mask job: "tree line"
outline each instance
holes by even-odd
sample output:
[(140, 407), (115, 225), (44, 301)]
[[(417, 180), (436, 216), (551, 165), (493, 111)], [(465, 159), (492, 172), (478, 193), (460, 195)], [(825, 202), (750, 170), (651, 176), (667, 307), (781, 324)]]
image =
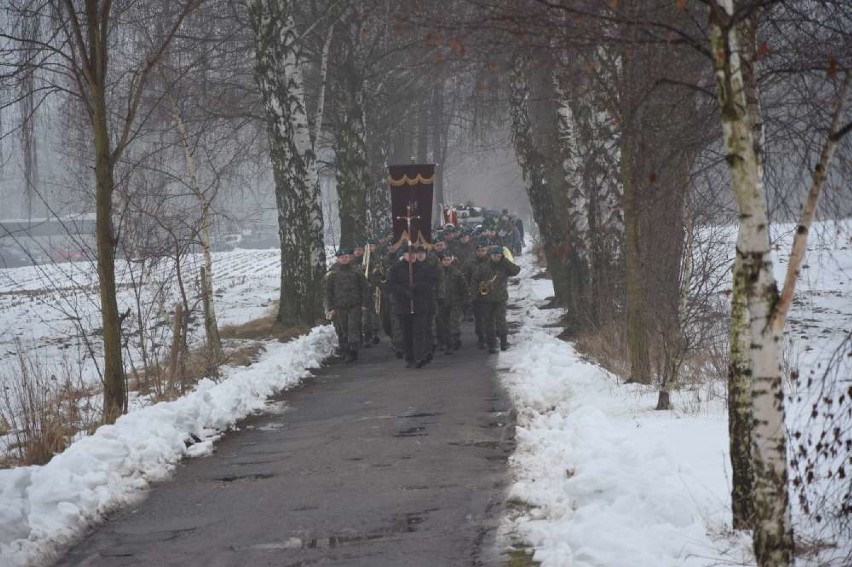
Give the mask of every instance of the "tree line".
[[(103, 325), (105, 422), (119, 417), (126, 405), (121, 315), (116, 304), (115, 252), (126, 235), (145, 232), (139, 219), (161, 223), (163, 207), (175, 197), (162, 191), (161, 184), (179, 179), (187, 209), (193, 211), (192, 237), (206, 250), (204, 284), (208, 341), (217, 348), (209, 230), (217, 199), (254, 175), (274, 191), (282, 258), (278, 321), (283, 326), (312, 325), (323, 318), (321, 280), (327, 264), (320, 176), (335, 177), (340, 219), (339, 245), (351, 245), (384, 228), (390, 214), (385, 165), (410, 161), (442, 163), (500, 131), (509, 135), (538, 232), (538, 245), (554, 289), (554, 305), (565, 308), (566, 334), (575, 338), (593, 335), (624, 346), (624, 372), (629, 381), (659, 386), (659, 409), (671, 408), (671, 394), (690, 372), (707, 373), (694, 353), (708, 354), (727, 382), (731, 446), (733, 526), (754, 531), (758, 565), (792, 565), (794, 548), (780, 344), (816, 210), (840, 214), (845, 204), (838, 189), (848, 177), (848, 157), (852, 14), (843, 0), (400, 0), (244, 0), (142, 0), (128, 4), (99, 0), (6, 1), (0, 38), (0, 108), (6, 113), (2, 135), (21, 139), (28, 199), (38, 184), (33, 118), (47, 104), (66, 126), (69, 152), (97, 215), (97, 264)], [(769, 225), (779, 219), (798, 223), (786, 277), (775, 281)], [(444, 172), (439, 166), (435, 200), (445, 202)], [(736, 249), (729, 250), (723, 226), (736, 230)], [(730, 287), (717, 276), (732, 261)]]

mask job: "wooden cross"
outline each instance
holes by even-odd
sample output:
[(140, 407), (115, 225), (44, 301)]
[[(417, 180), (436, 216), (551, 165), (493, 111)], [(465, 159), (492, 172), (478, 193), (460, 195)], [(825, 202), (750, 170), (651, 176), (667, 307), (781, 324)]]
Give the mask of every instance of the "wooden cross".
[[(405, 220), (408, 234), (408, 250), (411, 251), (412, 241), (412, 237), (411, 226), (412, 220), (421, 219), (419, 215), (415, 216), (411, 213), (415, 205), (410, 201), (406, 208), (406, 215), (397, 217), (398, 220)], [(413, 264), (410, 253), (409, 256), (408, 265), (409, 271), (409, 287), (413, 286)], [(410, 301), (410, 314), (414, 314), (414, 301), (412, 297)]]

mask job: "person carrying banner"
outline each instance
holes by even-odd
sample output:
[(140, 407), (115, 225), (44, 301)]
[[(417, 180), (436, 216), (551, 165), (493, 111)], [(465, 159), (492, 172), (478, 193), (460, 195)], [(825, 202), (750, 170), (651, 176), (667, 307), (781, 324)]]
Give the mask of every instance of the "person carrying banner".
[(496, 340), (499, 336), (501, 351), (508, 349), (506, 313), (506, 304), (508, 300), (508, 279), (520, 272), (521, 268), (504, 257), (502, 246), (492, 246), (488, 251), (488, 260), (481, 263), (477, 268), (470, 283), (471, 294), (477, 294), (481, 312), (481, 318), (482, 331), (489, 353), (497, 353)]
[(410, 368), (420, 368), (431, 360), (432, 349), (431, 341), (427, 343), (427, 329), (430, 324), (430, 314), (435, 301), (436, 276), (432, 268), (424, 262), (415, 261), (417, 253), (426, 249), (412, 247), (406, 248), (402, 260), (391, 269), (388, 280), (389, 289), (395, 300), (395, 309), (403, 335), (406, 365)]

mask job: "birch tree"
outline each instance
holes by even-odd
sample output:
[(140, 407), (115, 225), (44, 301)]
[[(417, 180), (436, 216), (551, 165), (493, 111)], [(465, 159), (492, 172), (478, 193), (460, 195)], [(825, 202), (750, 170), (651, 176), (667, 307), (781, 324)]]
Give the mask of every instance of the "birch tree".
[(710, 6), (710, 35), (726, 159), (730, 169), (732, 190), (739, 210), (740, 225), (736, 248), (737, 261), (745, 276), (738, 285), (744, 285), (749, 322), (749, 362), (752, 384), (753, 436), (751, 447), (754, 482), (753, 490), (755, 555), (760, 566), (783, 566), (792, 564), (793, 538), (787, 468), (787, 447), (780, 365), (780, 330), (771, 324), (772, 312), (779, 299), (778, 290), (772, 269), (773, 265), (763, 184), (760, 175), (752, 125), (756, 119), (750, 116), (740, 57), (750, 55), (739, 49), (733, 1), (719, 0)]
[(322, 280), (326, 267), (323, 231), (324, 226), (315, 149), (316, 140), (309, 123), (304, 84), (304, 68), (306, 64), (294, 15), (294, 3), (289, 0), (248, 0), (248, 10), (255, 39), (256, 61), (255, 76), (265, 104), (278, 215), (281, 250), (281, 286), (277, 321), (284, 325), (312, 325), (322, 317)]

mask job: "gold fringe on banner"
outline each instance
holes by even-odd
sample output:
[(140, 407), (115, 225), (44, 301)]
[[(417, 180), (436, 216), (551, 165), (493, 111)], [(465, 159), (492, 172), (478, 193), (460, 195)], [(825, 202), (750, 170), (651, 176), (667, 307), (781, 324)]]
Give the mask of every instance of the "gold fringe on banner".
[(425, 178), (418, 174), (413, 178), (409, 178), (406, 174), (400, 179), (395, 179), (389, 176), (388, 181), (391, 186), (398, 187), (406, 184), (410, 186), (421, 184), (433, 184), (435, 179), (434, 173), (430, 178)]

